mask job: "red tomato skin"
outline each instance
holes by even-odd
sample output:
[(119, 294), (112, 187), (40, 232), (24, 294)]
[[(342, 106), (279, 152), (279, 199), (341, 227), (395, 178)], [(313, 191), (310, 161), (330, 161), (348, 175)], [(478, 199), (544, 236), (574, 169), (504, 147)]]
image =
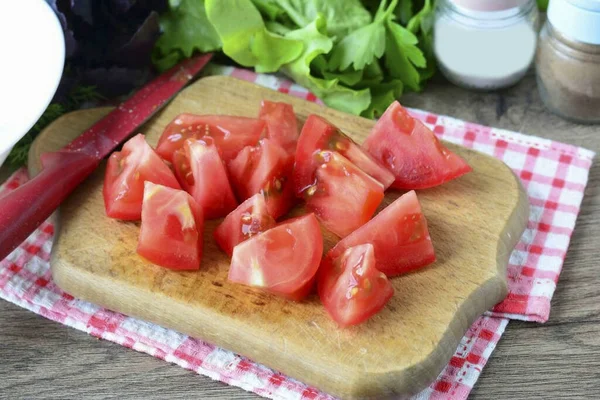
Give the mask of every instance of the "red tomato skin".
[(349, 248), (338, 258), (328, 263), (326, 259), (319, 269), (318, 278), (318, 290), (319, 296), (329, 315), (342, 327), (346, 327), (359, 324), (381, 311), (394, 294), (394, 290), (386, 275), (375, 268), (376, 260), (373, 244), (364, 244)]
[(103, 195), (106, 213), (108, 217), (124, 220), (137, 220), (141, 218), (144, 182), (148, 181), (180, 190), (180, 186), (171, 170), (154, 151), (148, 144), (142, 134), (138, 134), (126, 142), (120, 152), (114, 152), (108, 159), (103, 187)]
[(415, 192), (410, 191), (394, 201), (367, 223), (337, 243), (327, 254), (325, 258), (330, 262), (343, 254), (346, 249), (355, 246), (368, 243), (373, 244), (377, 260), (376, 268), (390, 277), (406, 273), (422, 268), (432, 263), (436, 260), (434, 249), (427, 226), (427, 222), (423, 214)]
[(424, 189), (440, 185), (470, 172), (472, 168), (461, 158), (442, 145), (433, 132), (421, 122), (410, 116), (408, 112), (397, 101), (392, 103), (376, 124), (367, 138), (363, 146), (371, 155), (385, 165), (395, 175), (395, 180), (391, 187), (399, 189)]
[[(145, 259), (157, 265), (174, 270), (199, 270), (203, 247), (203, 235), (204, 221), (201, 208), (190, 195), (183, 191), (169, 188), (146, 181), (139, 240), (136, 252)], [(189, 226), (184, 229), (185, 225)]]
[(215, 239), (220, 248), (224, 251), (231, 257), (233, 252), (233, 248), (238, 244), (251, 237), (267, 230), (275, 226), (275, 219), (268, 214), (266, 203), (262, 194), (258, 193), (246, 200), (230, 213), (225, 218), (217, 227), (214, 233)]
[(262, 289), (274, 294), (299, 301), (309, 293), (320, 263), (323, 251), (323, 240), (319, 224), (314, 214), (309, 214), (284, 221), (278, 225), (239, 244), (234, 249), (228, 279), (232, 282)]
[(296, 150), (296, 145), (299, 135), (297, 119), (291, 104), (280, 102), (275, 102), (263, 100), (261, 104), (261, 108), (259, 114), (259, 119), (265, 121), (267, 128), (267, 137), (287, 151), (290, 154), (294, 154)]
[(385, 190), (394, 180), (394, 175), (377, 160), (370, 155), (336, 127), (324, 119), (313, 114), (308, 117), (303, 127), (298, 141), (294, 171), (294, 185), (295, 191), (298, 196), (314, 183), (314, 172), (320, 164), (314, 155), (321, 151), (335, 151), (342, 155), (366, 173), (381, 183)]
[(341, 238), (345, 237), (369, 221), (384, 197), (384, 189), (380, 182), (369, 176), (344, 157), (336, 152), (322, 151), (318, 154), (323, 163), (315, 171), (315, 185), (304, 192), (307, 208), (315, 214), (326, 228)]
[(265, 122), (258, 119), (235, 116), (180, 114), (167, 126), (158, 142), (156, 151), (165, 160), (172, 162), (174, 153), (183, 146), (187, 139), (201, 139), (206, 136), (212, 137), (218, 149), (223, 160), (227, 162), (235, 157), (240, 150), (246, 146), (256, 144), (266, 128)]
[(206, 137), (201, 140), (188, 139), (185, 143), (183, 148), (174, 153), (173, 160), (177, 178), (182, 186), (202, 208), (205, 219), (213, 219), (225, 216), (237, 207), (237, 202), (230, 184), (225, 166), (216, 147), (211, 139)]
[(293, 156), (288, 153), (280, 146), (270, 139), (260, 139), (258, 146), (249, 146), (243, 149), (228, 165), (228, 170), (231, 177), (232, 184), (239, 200), (244, 200), (257, 193), (263, 193), (269, 214), (277, 219), (286, 214), (295, 204), (295, 200), (291, 178), (293, 167)]

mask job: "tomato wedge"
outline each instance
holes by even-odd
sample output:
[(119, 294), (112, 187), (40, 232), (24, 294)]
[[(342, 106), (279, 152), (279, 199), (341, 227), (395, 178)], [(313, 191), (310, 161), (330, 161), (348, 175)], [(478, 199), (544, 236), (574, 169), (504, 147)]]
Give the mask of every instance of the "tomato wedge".
[(299, 300), (309, 293), (321, 260), (323, 249), (323, 240), (319, 224), (314, 214), (308, 214), (304, 216), (288, 220), (235, 246), (228, 277), (230, 281), (266, 290), (274, 294), (295, 300)]
[(290, 154), (294, 154), (296, 150), (296, 145), (299, 135), (298, 125), (296, 116), (293, 110), (293, 105), (282, 102), (272, 102), (264, 99), (261, 104), (261, 108), (259, 114), (259, 119), (265, 121), (267, 126), (268, 138), (286, 150)]
[(345, 327), (358, 324), (363, 322), (380, 311), (394, 294), (394, 290), (386, 275), (376, 268), (376, 258), (373, 245), (369, 244), (365, 244), (348, 248), (342, 255), (327, 266), (320, 269), (318, 279), (318, 290), (319, 296), (328, 313), (340, 326)]
[(183, 188), (189, 193), (200, 206), (206, 219), (211, 219), (223, 217), (236, 208), (237, 202), (230, 184), (225, 167), (211, 137), (205, 137), (201, 140), (188, 139), (182, 148), (174, 152), (173, 162), (178, 180)]
[(336, 127), (321, 117), (314, 115), (309, 115), (303, 127), (298, 142), (296, 154), (296, 161), (294, 171), (294, 185), (297, 196), (313, 184), (315, 171), (320, 164), (319, 159), (314, 157), (319, 151), (326, 150), (336, 151), (345, 157), (363, 171), (378, 181), (387, 189), (394, 180), (394, 175)]
[(158, 142), (156, 152), (166, 160), (172, 162), (174, 153), (183, 146), (187, 138), (200, 139), (206, 136), (210, 136), (219, 150), (223, 160), (227, 162), (236, 156), (238, 152), (246, 146), (256, 144), (266, 128), (264, 120), (243, 117), (219, 115), (205, 115), (179, 114), (166, 128)]
[(200, 268), (203, 240), (203, 218), (201, 209), (189, 194), (181, 190), (172, 189), (161, 185), (157, 185), (147, 181), (144, 190), (141, 226), (137, 253), (152, 263), (168, 268), (178, 270), (196, 270)]
[(288, 153), (280, 146), (275, 143), (270, 139), (261, 139), (258, 145), (244, 148), (235, 159), (229, 163), (228, 168), (233, 186), (240, 200), (244, 200), (257, 193), (263, 194), (267, 205), (268, 213), (276, 219), (287, 213), (294, 204), (295, 200), (291, 178), (293, 167), (293, 156)]
[(215, 239), (220, 248), (232, 257), (233, 249), (236, 245), (257, 234), (265, 231), (275, 226), (275, 221), (273, 217), (268, 214), (266, 203), (262, 194), (258, 193), (247, 199), (234, 210), (226, 216), (222, 223), (218, 226), (214, 232)]
[(410, 116), (408, 112), (396, 101), (390, 105), (386, 111), (376, 124), (366, 140), (363, 146), (370, 154), (392, 171), (395, 177), (392, 187), (400, 189), (421, 189), (433, 187), (459, 177), (471, 171), (471, 167), (461, 158), (442, 145), (433, 132), (421, 122)]
[(315, 159), (319, 159), (321, 163), (316, 170), (314, 184), (303, 192), (307, 208), (315, 213), (323, 225), (330, 231), (343, 238), (369, 221), (384, 197), (384, 190), (382, 184), (365, 173), (344, 157), (336, 152), (328, 151), (322, 151), (314, 155)]
[(103, 188), (103, 196), (107, 216), (124, 220), (139, 220), (142, 212), (142, 204), (145, 180), (173, 188), (179, 189), (180, 187), (172, 171), (154, 151), (148, 144), (142, 134), (138, 134), (126, 142), (120, 152), (114, 152), (108, 160)]
[(325, 258), (330, 262), (341, 256), (349, 247), (370, 243), (374, 246), (377, 264), (377, 269), (389, 276), (393, 276), (409, 272), (418, 269), (434, 262), (436, 258), (427, 226), (427, 222), (423, 214), (415, 192), (410, 191), (397, 199), (383, 210), (367, 223), (336, 244), (327, 254)]

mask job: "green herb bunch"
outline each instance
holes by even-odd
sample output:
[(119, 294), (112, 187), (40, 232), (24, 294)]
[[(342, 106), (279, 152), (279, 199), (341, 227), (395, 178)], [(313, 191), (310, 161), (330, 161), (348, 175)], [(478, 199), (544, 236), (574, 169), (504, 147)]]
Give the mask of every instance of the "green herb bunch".
[(170, 10), (161, 16), (162, 35), (155, 45), (153, 60), (158, 69), (165, 69), (195, 52), (220, 51), (234, 62), (262, 73), (281, 72), (308, 89), (330, 106), (351, 113), (371, 117), (379, 116), (389, 104), (406, 90), (419, 91), (436, 70), (432, 49), (432, 33), (434, 0), (374, 0), (370, 1), (350, 0), (170, 0)]

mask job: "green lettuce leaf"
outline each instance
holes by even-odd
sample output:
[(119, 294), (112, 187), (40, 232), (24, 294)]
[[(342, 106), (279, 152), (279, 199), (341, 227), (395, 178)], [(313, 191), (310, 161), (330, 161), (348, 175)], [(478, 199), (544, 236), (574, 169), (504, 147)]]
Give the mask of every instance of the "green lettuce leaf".
[(285, 11), (278, 5), (276, 0), (252, 0), (253, 3), (260, 12), (267, 18), (272, 21), (276, 20), (281, 15), (285, 14)]
[(333, 108), (358, 115), (369, 107), (371, 99), (369, 89), (356, 90), (343, 86), (338, 79), (323, 79), (311, 75), (311, 62), (320, 55), (329, 53), (333, 46), (333, 40), (326, 35), (326, 21), (323, 15), (318, 14), (316, 19), (311, 23), (303, 28), (292, 31), (287, 34), (286, 38), (303, 41), (305, 48), (297, 59), (283, 66), (282, 71), (300, 85), (305, 87), (321, 99), (324, 103)]
[(191, 56), (195, 51), (208, 52), (221, 49), (221, 42), (217, 33), (208, 20), (205, 8), (204, 0), (170, 0), (170, 10), (160, 16), (160, 25), (163, 33), (156, 42), (152, 56), (154, 64), (161, 70), (169, 68), (182, 59)]
[(290, 62), (298, 57), (302, 51), (303, 45), (301, 41), (291, 39), (269, 32), (266, 27), (260, 13), (250, 0), (231, 0), (226, 2), (218, 0), (206, 0), (206, 10), (208, 19), (218, 34), (223, 45), (223, 52), (229, 57), (243, 66), (254, 67), (258, 73), (275, 72), (283, 65)]
[(371, 15), (363, 6), (359, 0), (276, 0), (279, 5), (296, 25), (301, 28), (305, 27), (314, 21), (320, 13), (325, 18), (326, 28), (326, 35), (338, 39), (343, 37), (352, 31), (369, 24), (372, 19)]
[(358, 84), (362, 80), (363, 76), (364, 70), (357, 70), (349, 69), (343, 72), (334, 72), (324, 71), (323, 74), (326, 79), (338, 79), (342, 83), (348, 86), (352, 86)]

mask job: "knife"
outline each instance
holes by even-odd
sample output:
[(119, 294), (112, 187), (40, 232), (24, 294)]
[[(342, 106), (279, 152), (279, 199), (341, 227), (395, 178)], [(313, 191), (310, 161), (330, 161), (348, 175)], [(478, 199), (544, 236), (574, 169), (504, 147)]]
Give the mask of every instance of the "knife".
[(4, 259), (18, 246), (44, 221), (51, 215), (65, 198), (85, 179), (94, 171), (104, 157), (110, 154), (116, 147), (130, 136), (145, 122), (165, 105), (202, 70), (211, 58), (213, 54), (204, 54), (186, 60), (157, 77), (58, 152), (43, 154), (42, 159), (43, 168), (41, 172), (23, 185), (0, 198), (0, 260)]

